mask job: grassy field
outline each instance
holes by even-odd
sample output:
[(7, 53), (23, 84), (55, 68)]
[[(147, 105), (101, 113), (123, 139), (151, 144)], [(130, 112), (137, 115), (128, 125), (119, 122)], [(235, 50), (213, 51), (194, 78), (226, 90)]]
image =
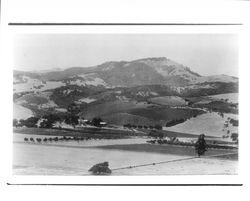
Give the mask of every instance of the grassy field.
[[(90, 143), (97, 148), (87, 147), (78, 147), (78, 143), (73, 144), (69, 142), (69, 146), (57, 146), (57, 143), (50, 146), (36, 143), (13, 143), (13, 174), (16, 175), (58, 175), (67, 176), (65, 175), (78, 176), (91, 175), (88, 171), (89, 168), (98, 163), (108, 161), (111, 169), (126, 167), (132, 165), (139, 165), (164, 161), (171, 161), (191, 157), (185, 155), (167, 154), (163, 154), (155, 152), (135, 151), (126, 151), (115, 149), (105, 149), (99, 148), (99, 145), (102, 141), (91, 140), (83, 143)], [(147, 166), (138, 168), (134, 168), (124, 169), (112, 172), (112, 175), (116, 176), (121, 175), (143, 175), (147, 176), (152, 175), (158, 176), (165, 175), (219, 175), (237, 174), (237, 170), (238, 160), (219, 160), (215, 158), (207, 158), (203, 157), (190, 160), (180, 161), (171, 163)], [(106, 140), (106, 143), (114, 144), (116, 140)], [(191, 149), (189, 153), (193, 153)], [(127, 141), (125, 140), (117, 140), (120, 141)], [(178, 149), (181, 147), (175, 147)]]
[(210, 112), (212, 113), (207, 113), (200, 115), (195, 118), (192, 118), (181, 124), (166, 128), (167, 130), (177, 132), (185, 132), (198, 135), (202, 133), (203, 133), (207, 136), (212, 136), (217, 137), (222, 139), (223, 135), (227, 135), (227, 130), (230, 130), (230, 133), (234, 132), (238, 132), (238, 128), (236, 127), (230, 126), (226, 129), (224, 129), (224, 125), (228, 118), (238, 119), (238, 116), (233, 114), (224, 114), (223, 116), (215, 112)]
[(163, 120), (165, 121), (169, 121), (175, 119), (188, 119), (194, 116), (196, 116), (204, 113), (203, 111), (191, 109), (182, 109), (172, 108), (161, 106), (156, 106), (152, 107), (144, 108), (139, 108), (128, 111), (128, 113), (135, 115), (141, 116), (143, 117), (157, 121)]
[(232, 103), (228, 103), (223, 101), (213, 101), (207, 104), (203, 104), (201, 105), (197, 104), (194, 106), (199, 107), (204, 107), (210, 110), (211, 111), (217, 112), (226, 113), (238, 114), (238, 110), (236, 105)]
[(91, 128), (84, 128), (80, 130), (74, 129), (76, 130), (70, 129), (55, 129), (35, 128), (14, 128), (13, 131), (14, 133), (25, 134), (45, 135), (58, 136), (72, 136), (91, 137), (97, 137), (110, 138), (108, 137), (115, 138), (126, 138), (129, 136), (133, 135), (135, 134), (131, 131), (124, 131), (115, 129), (111, 129)]
[(226, 93), (228, 94), (224, 94), (214, 95), (208, 96), (214, 99), (220, 100), (221, 99), (225, 100), (228, 99), (228, 102), (237, 103), (239, 102), (238, 97), (238, 93)]
[[(177, 137), (186, 138), (184, 137), (189, 138), (198, 138), (198, 136), (194, 134), (187, 133), (177, 132), (165, 130), (157, 130), (153, 131), (154, 132), (158, 134), (159, 132), (159, 134), (163, 134), (164, 137)], [(151, 132), (151, 130), (147, 129), (137, 129), (140, 130), (148, 134)], [(205, 136), (208, 137), (212, 137), (210, 136)]]
[(33, 112), (29, 109), (20, 105), (14, 103), (13, 106), (13, 118), (21, 119), (25, 119), (30, 117), (33, 116)]
[[(142, 135), (129, 130), (108, 129), (97, 128), (91, 127), (87, 128), (88, 127), (85, 128), (79, 129), (72, 130), (74, 129), (56, 129), (36, 128), (14, 128), (13, 131), (14, 133), (25, 134), (47, 135), (60, 136), (76, 136), (85, 134), (85, 135), (89, 134), (91, 135), (95, 134), (102, 135), (109, 135), (107, 134), (114, 135), (121, 135), (125, 136), (130, 135), (136, 136), (137, 134), (140, 136)], [(197, 138), (197, 135), (186, 133), (177, 132), (171, 131), (160, 130), (156, 130), (153, 132), (162, 133), (164, 137), (182, 137), (193, 138)], [(145, 135), (146, 136), (152, 131), (148, 129), (136, 129)], [(206, 137), (210, 137), (212, 136), (208, 136)]]
[[(137, 102), (133, 101), (129, 102), (123, 101), (111, 101), (113, 102), (100, 103), (96, 104), (96, 103), (91, 104), (82, 111), (84, 118), (89, 119), (97, 116), (105, 119), (106, 122), (122, 125), (129, 123), (138, 125), (148, 125), (146, 126), (157, 124), (165, 125), (166, 122), (175, 119), (186, 119), (205, 113), (202, 111), (193, 109), (189, 109), (171, 108), (167, 106), (163, 105), (161, 106), (153, 104), (148, 104), (145, 102)], [(116, 119), (116, 116), (121, 117)], [(137, 124), (135, 122), (135, 121), (139, 123)]]
[(161, 96), (163, 97), (158, 97), (152, 98), (149, 100), (153, 103), (161, 105), (174, 106), (180, 106), (187, 105), (186, 101), (182, 98), (177, 96)]
[(150, 120), (147, 118), (141, 116), (125, 113), (117, 113), (115, 114), (108, 115), (106, 116), (102, 116), (102, 119), (108, 123), (110, 124), (121, 125), (131, 124), (132, 125), (155, 125), (160, 123), (158, 121)]
[(85, 118), (87, 119), (91, 119), (98, 116), (102, 116), (114, 114), (128, 111), (129, 110), (135, 108), (145, 108), (146, 106), (140, 104), (136, 104), (136, 102), (117, 101), (110, 101), (112, 102), (99, 103), (95, 103), (95, 102), (88, 105), (88, 107), (84, 108), (82, 112)]
[[(13, 131), (14, 133), (25, 134), (47, 135), (60, 136), (69, 136), (90, 135), (115, 135), (126, 136), (131, 135), (135, 136), (137, 135), (141, 136), (143, 132), (146, 137), (151, 131), (150, 129), (136, 129), (142, 133), (139, 134), (129, 130), (108, 129), (97, 128), (91, 127), (89, 128), (85, 127), (87, 128), (78, 129), (72, 130), (74, 129), (56, 129), (36, 128), (14, 128)], [(162, 133), (164, 137), (179, 137), (184, 138), (182, 137), (193, 138), (197, 138), (197, 135), (186, 133), (162, 130), (155, 130), (154, 132), (158, 133)], [(208, 136), (206, 137), (213, 138), (215, 137)]]
[(48, 99), (44, 97), (37, 95), (32, 94), (28, 94), (26, 95), (25, 95), (18, 99), (18, 101), (25, 101), (29, 103), (30, 104), (34, 104), (39, 105), (44, 104), (48, 102)]
[[(161, 145), (141, 144), (125, 144), (123, 145), (114, 145), (98, 146), (94, 148), (97, 148), (111, 150), (117, 150), (130, 151), (143, 152), (147, 152), (165, 154), (169, 154), (185, 156), (194, 156), (196, 155), (195, 151), (193, 147), (189, 147), (170, 145)], [(206, 156), (234, 153), (235, 154), (224, 156), (218, 156), (218, 158), (229, 159), (234, 160), (238, 160), (238, 154), (236, 151), (232, 151), (216, 149), (209, 149), (206, 153), (205, 157)]]

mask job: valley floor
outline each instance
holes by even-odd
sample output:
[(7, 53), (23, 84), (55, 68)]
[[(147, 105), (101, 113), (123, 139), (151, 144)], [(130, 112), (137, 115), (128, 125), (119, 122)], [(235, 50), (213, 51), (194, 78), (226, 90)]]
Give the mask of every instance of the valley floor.
[[(189, 158), (195, 156), (194, 150), (189, 147), (179, 147), (171, 145), (152, 145), (146, 144), (147, 138), (140, 137), (127, 139), (99, 140), (92, 140), (76, 142), (53, 142), (51, 143), (23, 142), (24, 137), (36, 137), (36, 135), (18, 134), (14, 134), (13, 143), (13, 175), (73, 175), (77, 176), (86, 175), (90, 175), (88, 169), (97, 163), (108, 161), (111, 169), (158, 162), (172, 160)], [(233, 157), (215, 158), (216, 157), (206, 158), (195, 158), (188, 160), (142, 167), (114, 170), (112, 175), (214, 175), (237, 174), (238, 159), (235, 151)], [(207, 151), (207, 155), (211, 155), (232, 153), (233, 151), (215, 149)], [(39, 137), (47, 137), (45, 136), (39, 135)]]

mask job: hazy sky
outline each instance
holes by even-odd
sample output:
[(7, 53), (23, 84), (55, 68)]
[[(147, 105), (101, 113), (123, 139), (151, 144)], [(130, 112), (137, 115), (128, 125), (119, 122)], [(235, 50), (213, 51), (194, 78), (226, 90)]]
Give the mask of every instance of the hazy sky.
[(45, 70), (53, 68), (85, 67), (97, 65), (107, 61), (127, 61), (149, 57), (166, 57), (191, 68), (194, 71), (202, 75), (226, 74), (234, 76), (238, 76), (238, 40), (237, 35), (223, 34), (38, 34), (26, 35), (22, 34), (15, 37), (14, 42), (14, 68), (21, 70)]

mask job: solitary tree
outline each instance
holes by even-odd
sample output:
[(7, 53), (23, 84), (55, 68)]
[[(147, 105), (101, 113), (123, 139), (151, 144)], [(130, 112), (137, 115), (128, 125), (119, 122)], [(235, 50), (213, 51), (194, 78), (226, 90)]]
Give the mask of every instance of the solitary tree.
[(158, 124), (156, 124), (155, 127), (155, 129), (160, 130), (162, 130), (162, 126)]
[(102, 120), (103, 119), (96, 117), (92, 119), (92, 124), (97, 127), (100, 127), (100, 122), (101, 124)]
[(207, 145), (205, 140), (205, 136), (206, 135), (202, 134), (200, 135), (199, 136), (197, 142), (195, 144), (195, 149), (198, 155), (199, 158), (202, 154), (203, 156), (207, 150)]
[(16, 127), (17, 129), (18, 124), (18, 120), (17, 119), (13, 119), (13, 127)]
[(161, 132), (153, 130), (152, 132), (151, 130), (148, 136), (150, 137), (162, 139), (164, 138), (164, 134)]
[(65, 119), (65, 121), (67, 124), (71, 124), (75, 129), (75, 127), (79, 122), (79, 117), (80, 109), (79, 105), (78, 105), (74, 103), (73, 103), (69, 105), (67, 109), (68, 113)]
[(79, 116), (73, 115), (67, 115), (65, 119), (65, 123), (70, 124), (75, 128), (75, 127), (79, 122)]

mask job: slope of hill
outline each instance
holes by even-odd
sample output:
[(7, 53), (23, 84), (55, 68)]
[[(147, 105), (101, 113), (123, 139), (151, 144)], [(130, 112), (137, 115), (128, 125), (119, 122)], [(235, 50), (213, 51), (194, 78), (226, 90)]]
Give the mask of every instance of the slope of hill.
[[(202, 76), (185, 66), (165, 57), (148, 58), (131, 61), (114, 61), (108, 62), (92, 67), (74, 67), (63, 70), (57, 69), (50, 71), (35, 71), (31, 72), (17, 71), (13, 71), (14, 97), (14, 103), (31, 111), (33, 115), (42, 115), (50, 113), (66, 112), (69, 105), (73, 103), (78, 104), (83, 117), (90, 119), (97, 116), (104, 118), (107, 122), (120, 124), (135, 122), (149, 124), (154, 124), (158, 123), (163, 125), (168, 121), (183, 118), (188, 118), (201, 114), (194, 109), (187, 108), (182, 110), (177, 108), (172, 108), (175, 106), (180, 106), (184, 107), (188, 104), (192, 104), (192, 97), (196, 97), (218, 95), (224, 93), (238, 93), (238, 78), (224, 75), (208, 76)], [(222, 103), (227, 107), (227, 103)]]
[(162, 96), (160, 97), (151, 98), (150, 101), (153, 103), (161, 105), (176, 106), (184, 106), (188, 104), (189, 103), (182, 98), (177, 96)]
[(13, 118), (16, 119), (26, 119), (32, 116), (33, 116), (33, 112), (29, 109), (17, 104), (13, 104)]
[(190, 68), (164, 57), (160, 57), (158, 58), (148, 58), (136, 60), (128, 62), (123, 61), (117, 62), (107, 62), (97, 66), (85, 68), (79, 67), (74, 67), (59, 71), (46, 72), (40, 73), (30, 72), (14, 71), (14, 89), (19, 87), (18, 86), (23, 83), (28, 85), (26, 90), (32, 90), (32, 85), (37, 87), (44, 84), (44, 86), (40, 86), (41, 90), (44, 90), (57, 87), (59, 86), (47, 87), (45, 85), (56, 84), (63, 86), (69, 84), (74, 84), (87, 86), (88, 85), (101, 85), (105, 87), (128, 87), (150, 85), (169, 85), (178, 87), (179, 86), (186, 86), (190, 84), (194, 84), (208, 82), (217, 82), (232, 83), (238, 82), (238, 78), (225, 75), (207, 76), (202, 76), (190, 70)]
[(238, 82), (238, 78), (235, 77), (222, 74), (222, 75), (205, 76), (199, 78), (193, 83), (197, 83), (212, 82), (221, 82), (228, 83), (232, 82), (234, 83)]

